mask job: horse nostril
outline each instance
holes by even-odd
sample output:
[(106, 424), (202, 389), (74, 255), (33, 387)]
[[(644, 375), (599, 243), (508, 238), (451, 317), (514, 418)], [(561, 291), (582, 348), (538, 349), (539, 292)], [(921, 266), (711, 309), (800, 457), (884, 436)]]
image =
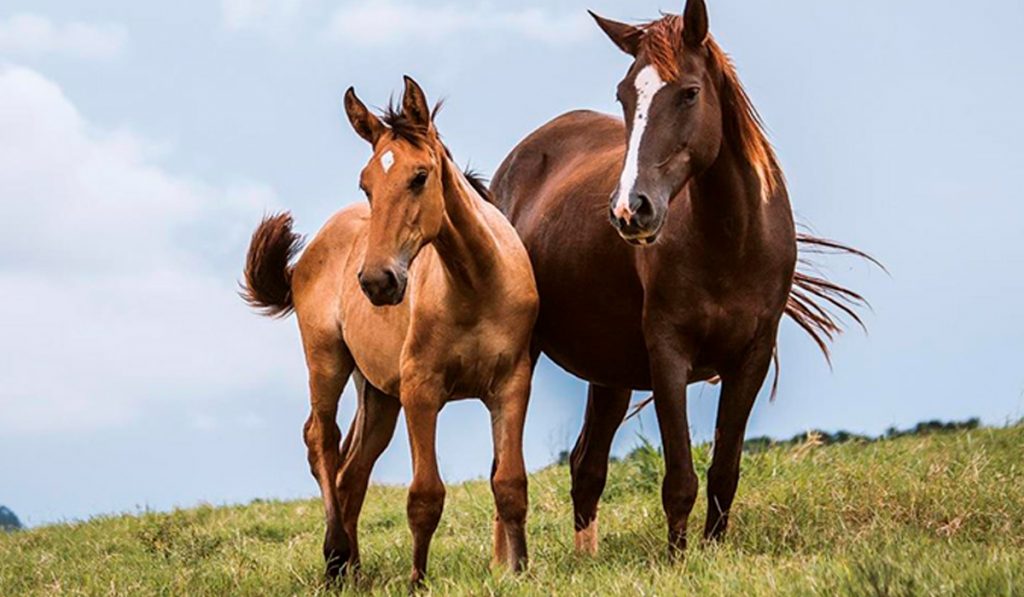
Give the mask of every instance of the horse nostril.
[(383, 271), (383, 276), (382, 289), (388, 292), (392, 292), (398, 288), (398, 279), (396, 274), (393, 269), (389, 268)]
[(632, 197), (630, 207), (636, 218), (653, 216), (653, 204), (647, 195), (642, 193), (639, 193)]

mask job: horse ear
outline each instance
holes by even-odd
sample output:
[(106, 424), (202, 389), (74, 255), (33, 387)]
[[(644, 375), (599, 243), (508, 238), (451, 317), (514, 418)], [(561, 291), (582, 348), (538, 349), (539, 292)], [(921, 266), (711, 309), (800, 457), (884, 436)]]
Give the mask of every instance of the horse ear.
[(424, 93), (421, 87), (409, 76), (405, 74), (404, 79), (405, 87), (402, 101), (403, 113), (412, 121), (424, 127), (429, 127), (431, 123), (431, 113)]
[(604, 18), (592, 11), (587, 11), (594, 19), (598, 25), (613, 42), (618, 47), (623, 51), (628, 54), (635, 57), (639, 48), (639, 43), (642, 36), (642, 29), (638, 27)]
[(683, 15), (684, 19), (683, 38), (686, 46), (692, 48), (698, 48), (702, 47), (707, 38), (709, 29), (707, 10), (706, 5), (704, 0), (687, 0)]
[(352, 126), (359, 135), (373, 146), (387, 128), (376, 115), (372, 114), (355, 94), (354, 88), (350, 87), (346, 92), (344, 98), (344, 105), (346, 113)]

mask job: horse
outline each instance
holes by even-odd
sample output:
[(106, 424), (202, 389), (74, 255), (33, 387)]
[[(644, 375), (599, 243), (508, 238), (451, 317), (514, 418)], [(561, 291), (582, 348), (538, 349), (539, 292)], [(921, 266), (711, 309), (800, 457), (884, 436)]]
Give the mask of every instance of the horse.
[[(323, 552), (329, 579), (359, 567), (358, 519), (374, 463), (391, 440), (400, 409), (404, 409), (412, 453), (413, 477), (408, 491), (407, 514), (413, 540), (412, 584), (421, 583), (426, 573), (429, 546), (442, 514), (445, 491), (436, 460), (435, 439), (437, 415), (446, 402), (478, 396), (490, 411), (494, 446), (491, 485), (495, 499), (494, 564), (518, 571), (526, 566), (527, 479), (522, 451), (522, 436), (532, 377), (530, 338), (538, 310), (538, 296), (528, 255), (510, 223), (488, 200), (487, 187), (472, 174), (460, 172), (439, 136), (422, 88), (407, 76), (399, 110), (390, 105), (381, 118), (369, 111), (350, 87), (344, 97), (345, 112), (357, 134), (372, 145), (373, 154), (360, 174), (360, 186), (368, 200), (340, 210), (328, 221), (292, 266), (302, 244), (288, 212), (265, 218), (253, 234), (244, 271), (243, 298), (269, 317), (296, 313), (308, 368), (311, 413), (303, 429), (310, 467), (322, 493), (326, 524)], [(351, 375), (358, 389), (358, 411), (340, 449), (336, 415), (341, 392)]]
[(812, 252), (840, 251), (871, 258), (845, 245), (797, 232), (781, 167), (729, 58), (710, 34), (704, 0), (688, 0), (682, 15), (668, 14), (643, 25), (620, 23), (590, 13), (614, 44), (633, 59), (616, 92), (625, 120), (583, 109), (558, 116), (519, 142), (496, 171), (490, 190), (497, 205), (515, 226), (530, 254), (542, 300), (534, 336), (535, 350), (589, 384), (584, 424), (570, 457), (576, 550), (592, 554), (598, 550), (597, 507), (606, 479), (611, 442), (628, 409), (632, 390), (651, 390), (666, 459), (661, 497), (668, 528), (669, 553), (676, 558), (685, 553), (688, 519), (699, 489), (693, 464), (686, 408), (687, 385), (704, 380), (721, 380), (712, 462), (707, 477), (708, 512), (703, 538), (715, 541), (725, 534), (738, 484), (741, 454), (747, 419), (776, 353), (777, 331), (784, 313), (806, 330), (828, 356), (828, 342), (840, 331), (843, 312), (861, 324), (855, 308), (865, 304), (860, 295), (816, 275), (797, 272), (798, 243)]

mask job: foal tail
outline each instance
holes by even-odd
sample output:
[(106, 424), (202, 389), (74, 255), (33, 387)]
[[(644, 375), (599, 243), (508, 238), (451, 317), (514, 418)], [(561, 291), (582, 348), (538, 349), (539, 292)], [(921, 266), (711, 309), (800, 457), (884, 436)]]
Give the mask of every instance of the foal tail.
[(292, 231), (293, 219), (289, 212), (283, 212), (278, 214), (265, 216), (253, 234), (247, 254), (240, 294), (244, 301), (263, 315), (270, 317), (284, 317), (291, 313), (294, 308), (291, 281), (293, 271), (292, 260), (303, 246), (303, 238)]

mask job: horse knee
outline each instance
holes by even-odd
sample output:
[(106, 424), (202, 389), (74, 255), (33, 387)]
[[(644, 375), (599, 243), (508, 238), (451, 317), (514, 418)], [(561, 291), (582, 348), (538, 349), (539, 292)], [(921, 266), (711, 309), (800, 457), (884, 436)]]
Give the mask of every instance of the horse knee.
[(666, 475), (662, 490), (662, 498), (664, 509), (671, 525), (687, 518), (692, 510), (696, 501), (698, 492), (698, 479), (694, 473), (678, 477)]
[(571, 496), (575, 504), (588, 502), (592, 500), (596, 502), (597, 498), (601, 495), (605, 487), (607, 478), (607, 467), (593, 466), (582, 466), (573, 471), (572, 478)]
[(528, 504), (527, 489), (527, 477), (518, 475), (510, 478), (496, 478), (492, 483), (495, 500), (499, 518), (506, 524), (521, 524), (526, 518)]
[(445, 496), (445, 488), (439, 483), (437, 487), (421, 488), (410, 488), (407, 503), (407, 515), (410, 526), (414, 531), (421, 530), (431, 532), (436, 528), (442, 514)]

